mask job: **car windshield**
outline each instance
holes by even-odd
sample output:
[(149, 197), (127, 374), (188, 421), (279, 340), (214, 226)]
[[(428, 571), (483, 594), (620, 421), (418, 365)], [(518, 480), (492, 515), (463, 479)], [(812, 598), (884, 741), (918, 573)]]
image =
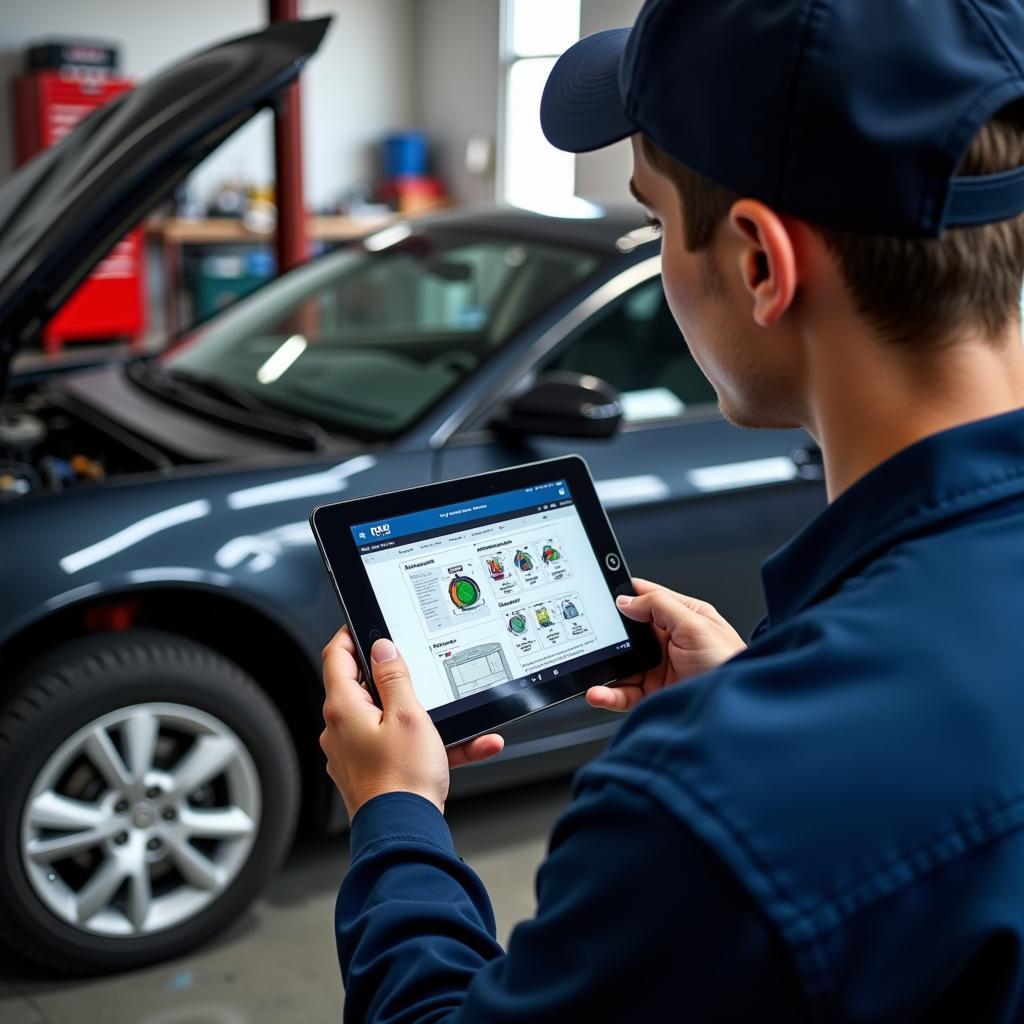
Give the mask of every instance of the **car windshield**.
[(360, 438), (388, 438), (406, 429), (526, 324), (596, 268), (600, 258), (588, 251), (544, 243), (475, 236), (455, 231), (408, 232), (407, 226), (403, 238), (391, 227), (361, 245), (327, 255), (269, 285), (200, 328), (162, 358), (165, 369), (243, 388), (266, 404)]

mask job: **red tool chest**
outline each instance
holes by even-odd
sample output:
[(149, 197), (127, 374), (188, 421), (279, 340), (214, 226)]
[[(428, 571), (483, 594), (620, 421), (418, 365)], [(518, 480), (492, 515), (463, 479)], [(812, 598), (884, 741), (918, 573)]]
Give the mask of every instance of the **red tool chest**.
[[(131, 231), (97, 267), (44, 329), (43, 341), (46, 352), (57, 352), (66, 341), (126, 337), (136, 344), (141, 341), (145, 328), (143, 233), (141, 227)], [(12, 92), (16, 141), (16, 159), (20, 163), (63, 138), (81, 119), (97, 107), (132, 88), (131, 80), (113, 74), (38, 69), (14, 78)]]

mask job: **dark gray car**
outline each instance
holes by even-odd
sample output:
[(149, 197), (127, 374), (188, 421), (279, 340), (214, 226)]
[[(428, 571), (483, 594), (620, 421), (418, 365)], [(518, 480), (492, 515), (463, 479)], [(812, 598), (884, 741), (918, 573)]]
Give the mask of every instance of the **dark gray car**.
[[(320, 756), (320, 650), (339, 624), (339, 609), (306, 523), (312, 505), (574, 452), (587, 458), (633, 571), (711, 601), (739, 627), (750, 627), (761, 612), (758, 564), (824, 503), (812, 450), (800, 432), (742, 433), (724, 423), (664, 304), (657, 249), (633, 207), (577, 221), (493, 208), (398, 224), (292, 272), (185, 336), (159, 356), (9, 380), (0, 417), (0, 778), (0, 933), (34, 957), (70, 970), (125, 968), (184, 952), (232, 920), (250, 902), (287, 850), (300, 812), (329, 829), (345, 824)], [(0, 189), (0, 379), (11, 351), (32, 338), (107, 248), (211, 149), (290, 81), (326, 29), (318, 22), (280, 26), (195, 56), (105, 109)], [(513, 725), (500, 758), (455, 773), (454, 795), (571, 770), (601, 747), (618, 721), (575, 700)], [(596, 424), (590, 413), (614, 391), (623, 415)]]

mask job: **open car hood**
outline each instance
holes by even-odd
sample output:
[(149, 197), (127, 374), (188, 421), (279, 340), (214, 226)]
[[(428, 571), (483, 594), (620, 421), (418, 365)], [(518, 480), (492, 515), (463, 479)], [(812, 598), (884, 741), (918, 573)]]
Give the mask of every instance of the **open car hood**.
[(14, 350), (33, 337), (119, 239), (166, 196), (207, 155), (293, 81), (324, 37), (330, 18), (277, 23), (263, 31), (227, 41), (177, 63), (91, 114), (60, 142), (23, 165), (0, 189), (0, 391)]

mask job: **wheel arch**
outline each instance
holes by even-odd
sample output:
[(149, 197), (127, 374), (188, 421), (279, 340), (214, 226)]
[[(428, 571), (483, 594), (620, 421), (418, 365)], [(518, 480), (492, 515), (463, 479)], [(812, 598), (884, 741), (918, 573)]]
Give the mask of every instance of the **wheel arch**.
[[(317, 737), (321, 729), (322, 684), (318, 667), (293, 633), (261, 609), (231, 593), (201, 585), (161, 584), (110, 590), (78, 599), (42, 614), (5, 639), (0, 647), (0, 669), (7, 680), (55, 646), (80, 637), (122, 632), (131, 629), (155, 629), (202, 643), (239, 665), (265, 691), (284, 717), (299, 761), (303, 796), (302, 816), (323, 823), (331, 818), (331, 788), (327, 784)], [(0, 688), (0, 701), (10, 696)]]

